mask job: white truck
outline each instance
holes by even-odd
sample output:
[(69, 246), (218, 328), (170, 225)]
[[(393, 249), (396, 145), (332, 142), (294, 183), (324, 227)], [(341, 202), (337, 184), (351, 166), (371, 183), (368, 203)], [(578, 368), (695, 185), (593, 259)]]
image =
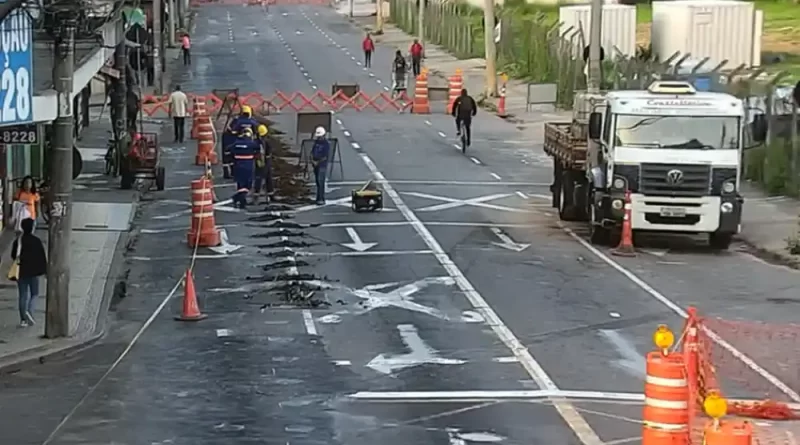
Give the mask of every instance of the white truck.
[(747, 132), (753, 142), (764, 142), (767, 126), (763, 115), (755, 115), (748, 133), (743, 102), (732, 95), (696, 91), (690, 83), (675, 81), (656, 81), (646, 90), (609, 92), (600, 94), (579, 93), (576, 97), (572, 123), (545, 123), (545, 150), (554, 160), (554, 180), (551, 187), (553, 205), (563, 220), (588, 221), (591, 241), (600, 244), (615, 244), (619, 242), (626, 192), (630, 192), (632, 230), (637, 231), (708, 233), (711, 247), (725, 250), (740, 227), (743, 198), (739, 193), (742, 154)]

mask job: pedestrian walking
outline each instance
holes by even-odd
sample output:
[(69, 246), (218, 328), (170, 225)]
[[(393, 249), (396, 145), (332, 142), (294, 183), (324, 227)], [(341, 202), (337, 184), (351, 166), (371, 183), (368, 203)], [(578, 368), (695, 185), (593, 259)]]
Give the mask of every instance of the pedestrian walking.
[(184, 67), (191, 65), (191, 55), (190, 51), (191, 45), (191, 41), (188, 33), (184, 33), (181, 39), (181, 47), (183, 58)]
[(185, 93), (181, 91), (181, 86), (176, 84), (174, 92), (170, 95), (169, 106), (169, 111), (173, 119), (175, 142), (180, 143), (184, 143), (185, 127), (185, 118), (187, 117), (188, 105), (188, 98)]
[(20, 318), (20, 327), (26, 327), (35, 324), (34, 314), (34, 302), (39, 296), (39, 278), (47, 273), (47, 260), (45, 251), (42, 241), (34, 233), (34, 219), (28, 218), (21, 222), (22, 233), (12, 244), (11, 254), (13, 263), (9, 271), (8, 278), (17, 282), (18, 292), (18, 306)]
[(35, 223), (41, 208), (41, 199), (32, 176), (28, 175), (23, 178), (14, 200), (12, 207), (12, 218), (14, 222), (15, 231), (18, 235), (22, 233), (21, 222), (27, 218), (31, 218)]
[(412, 68), (413, 74), (415, 78), (420, 75), (421, 71), (421, 61), (423, 57), (424, 51), (423, 47), (420, 42), (415, 38), (409, 50), (411, 56), (412, 62)]
[(362, 47), (364, 52), (364, 63), (366, 68), (371, 68), (371, 58), (373, 53), (375, 49), (374, 42), (371, 37), (370, 33), (368, 32), (365, 38), (362, 43)]
[(315, 129), (314, 135), (315, 139), (311, 154), (311, 162), (313, 166), (316, 188), (316, 205), (325, 205), (325, 187), (328, 158), (330, 154), (330, 144), (326, 137), (327, 131), (321, 126)]

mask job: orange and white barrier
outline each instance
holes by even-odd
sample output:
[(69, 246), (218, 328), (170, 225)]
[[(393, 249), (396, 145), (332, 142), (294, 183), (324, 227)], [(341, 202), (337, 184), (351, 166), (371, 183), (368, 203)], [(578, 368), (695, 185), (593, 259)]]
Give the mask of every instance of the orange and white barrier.
[(630, 257), (636, 256), (633, 240), (632, 223), (632, 209), (631, 194), (629, 190), (626, 190), (624, 200), (624, 212), (620, 243), (616, 248), (612, 250), (612, 254), (617, 256)]
[(689, 404), (689, 387), (685, 371), (683, 355), (679, 353), (672, 353), (665, 355), (663, 351), (649, 353), (646, 358), (646, 380), (645, 380), (642, 441), (642, 445), (665, 445), (688, 444), (690, 415)]
[(208, 163), (215, 165), (219, 162), (215, 147), (215, 138), (213, 125), (209, 117), (207, 115), (199, 118), (201, 122), (199, 124), (197, 142), (196, 165), (204, 165)]
[(431, 114), (428, 94), (428, 87), (427, 70), (423, 69), (422, 73), (416, 78), (414, 94), (412, 105), (412, 113), (417, 114)]
[(206, 101), (204, 97), (196, 96), (193, 97), (192, 114), (192, 126), (190, 135), (192, 139), (198, 139), (199, 126), (204, 116), (208, 117), (208, 111), (206, 105)]
[(191, 182), (191, 227), (187, 236), (187, 240), (190, 247), (213, 247), (221, 244), (220, 231), (216, 228), (213, 203), (213, 185), (212, 181), (205, 177)]
[(456, 69), (455, 74), (448, 79), (448, 100), (447, 113), (450, 114), (452, 113), (452, 108), (455, 101), (460, 95), (463, 88), (463, 84), (462, 69)]

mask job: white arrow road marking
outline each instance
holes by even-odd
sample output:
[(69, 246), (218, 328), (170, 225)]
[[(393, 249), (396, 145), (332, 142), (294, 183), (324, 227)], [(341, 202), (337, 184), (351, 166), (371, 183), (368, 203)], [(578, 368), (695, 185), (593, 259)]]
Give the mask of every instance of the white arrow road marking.
[(480, 431), (472, 432), (462, 432), (457, 429), (451, 429), (447, 429), (450, 445), (465, 445), (469, 442), (491, 443), (504, 441), (505, 437), (497, 435), (493, 433)]
[(235, 252), (243, 247), (242, 245), (238, 245), (230, 244), (228, 237), (227, 230), (221, 228), (220, 233), (220, 239), (221, 243), (219, 246), (209, 247), (209, 249), (217, 253), (221, 254), (228, 255)]
[(466, 363), (464, 360), (454, 359), (449, 359), (438, 357), (436, 351), (425, 343), (421, 338), (415, 326), (406, 324), (402, 324), (397, 326), (401, 339), (408, 349), (409, 353), (393, 356), (385, 354), (380, 354), (371, 360), (366, 366), (380, 373), (389, 375), (398, 370), (425, 364), (454, 365), (458, 365)]
[(449, 444), (452, 445), (466, 445), (466, 441), (462, 439), (462, 438), (458, 436), (457, 432), (453, 431), (448, 431), (448, 436)]
[(530, 246), (530, 244), (522, 244), (514, 242), (511, 238), (500, 229), (496, 227), (492, 227), (491, 230), (502, 242), (493, 242), (493, 244), (511, 251), (520, 252), (524, 250)]
[(613, 346), (622, 358), (612, 361), (614, 365), (633, 376), (644, 380), (645, 376), (645, 371), (646, 365), (644, 357), (638, 352), (633, 344), (616, 330), (599, 330), (600, 334), (604, 336)]
[(363, 252), (377, 245), (379, 243), (366, 243), (362, 241), (362, 240), (354, 228), (350, 227), (346, 227), (346, 231), (348, 235), (352, 241), (351, 243), (342, 243), (341, 245), (349, 248), (355, 251)]

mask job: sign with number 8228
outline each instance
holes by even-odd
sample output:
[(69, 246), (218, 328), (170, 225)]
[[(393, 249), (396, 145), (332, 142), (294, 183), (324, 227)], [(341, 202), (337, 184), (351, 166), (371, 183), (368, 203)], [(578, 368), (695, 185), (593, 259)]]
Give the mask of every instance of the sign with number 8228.
[(32, 60), (33, 54), (32, 25), (30, 17), (23, 9), (16, 9), (0, 23), (0, 88), (0, 126), (15, 124), (28, 123), (33, 121), (33, 97)]

